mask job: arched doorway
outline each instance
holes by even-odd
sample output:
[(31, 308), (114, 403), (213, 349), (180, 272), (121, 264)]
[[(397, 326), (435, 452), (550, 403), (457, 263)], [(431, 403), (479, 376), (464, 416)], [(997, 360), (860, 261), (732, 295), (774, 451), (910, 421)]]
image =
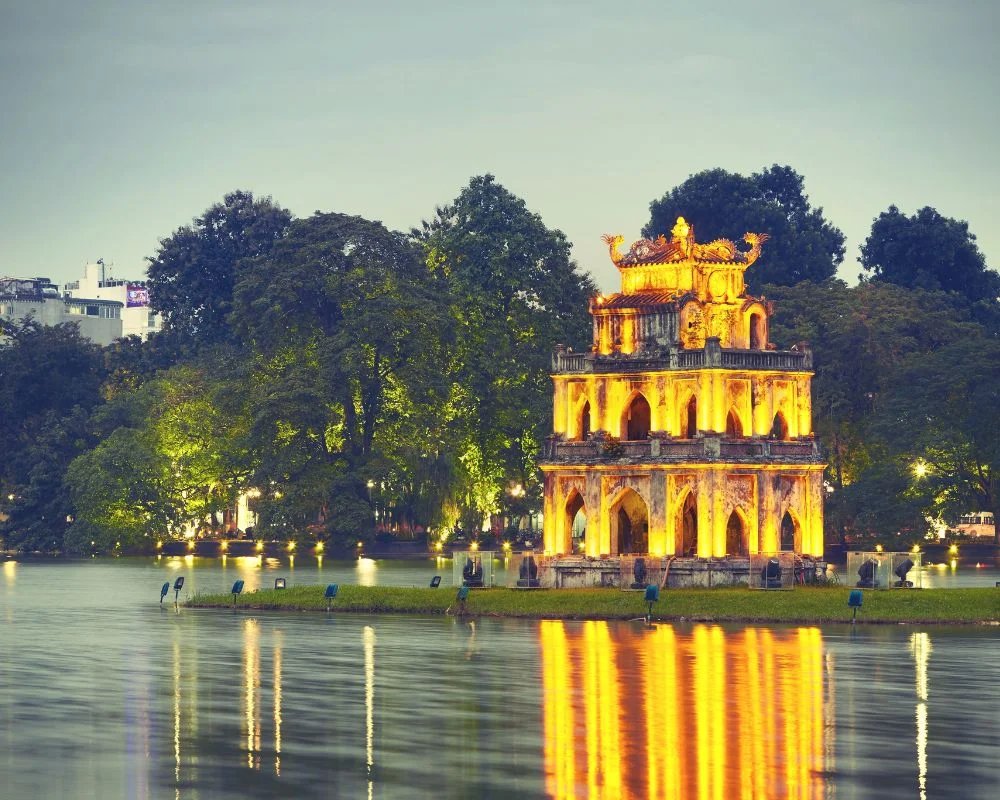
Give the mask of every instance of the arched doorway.
[(750, 314), (749, 331), (750, 349), (759, 350), (764, 348), (764, 340), (763, 319), (761, 315), (757, 313)]
[(775, 414), (770, 435), (771, 438), (785, 441), (789, 439), (788, 426), (783, 414), (780, 411)]
[(726, 436), (730, 438), (743, 438), (743, 427), (739, 417), (734, 410), (730, 410), (726, 422)]
[(574, 488), (566, 502), (565, 528), (568, 547), (568, 552), (573, 552), (577, 549), (579, 541), (585, 541), (586, 529), (586, 507), (582, 495)]
[(678, 540), (676, 544), (676, 552), (681, 557), (697, 557), (698, 522), (697, 513), (697, 502), (693, 492), (689, 492), (680, 510), (677, 529), (678, 533)]
[(726, 540), (726, 554), (732, 556), (746, 556), (748, 553), (746, 527), (740, 514), (735, 510), (731, 514), (727, 523)]
[(795, 522), (790, 513), (786, 511), (782, 519), (780, 531), (780, 550), (785, 551), (795, 551), (796, 526)]
[(591, 431), (591, 423), (590, 404), (588, 400), (582, 408), (581, 413), (579, 426), (580, 436), (580, 440), (585, 441), (588, 439)]
[(630, 441), (643, 440), (647, 438), (650, 430), (651, 413), (649, 403), (642, 394), (637, 394), (627, 408), (624, 415), (622, 428), (624, 434), (623, 438)]
[(648, 512), (646, 504), (638, 493), (631, 489), (626, 489), (610, 509), (612, 548), (612, 554), (644, 554), (648, 552)]
[(686, 406), (681, 416), (680, 438), (690, 439), (695, 437), (697, 430), (697, 401), (695, 396), (692, 396)]

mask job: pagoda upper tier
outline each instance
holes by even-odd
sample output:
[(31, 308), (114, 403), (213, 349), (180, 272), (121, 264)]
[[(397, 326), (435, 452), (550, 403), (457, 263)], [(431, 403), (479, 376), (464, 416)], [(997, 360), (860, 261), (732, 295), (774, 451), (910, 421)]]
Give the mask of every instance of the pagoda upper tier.
[(668, 240), (663, 234), (655, 240), (638, 240), (624, 255), (618, 250), (623, 241), (622, 235), (607, 235), (602, 238), (609, 246), (611, 258), (622, 275), (622, 292), (592, 297), (589, 310), (594, 320), (594, 353), (600, 355), (625, 355), (676, 348), (703, 349), (707, 338), (718, 338), (721, 348), (768, 350), (767, 330), (771, 307), (766, 301), (745, 295), (744, 271), (760, 257), (762, 244), (770, 237), (762, 233), (746, 233), (743, 238), (749, 248), (741, 251), (732, 240), (720, 239), (704, 244), (696, 243), (693, 226), (679, 216)]

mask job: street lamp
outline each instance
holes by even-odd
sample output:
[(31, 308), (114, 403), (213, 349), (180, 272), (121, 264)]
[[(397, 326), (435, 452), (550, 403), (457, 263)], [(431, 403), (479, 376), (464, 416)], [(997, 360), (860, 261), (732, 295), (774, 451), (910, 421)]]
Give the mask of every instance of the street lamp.
[(918, 460), (913, 465), (912, 469), (913, 473), (918, 479), (926, 476), (928, 472), (928, 465), (922, 460)]

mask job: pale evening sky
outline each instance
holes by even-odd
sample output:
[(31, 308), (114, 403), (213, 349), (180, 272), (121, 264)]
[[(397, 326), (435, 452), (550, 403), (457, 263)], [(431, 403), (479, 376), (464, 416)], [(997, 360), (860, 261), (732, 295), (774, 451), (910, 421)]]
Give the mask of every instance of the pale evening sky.
[(298, 1), (274, 2), (57, 0), (0, 0), (0, 275), (47, 276), (60, 283), (79, 277), (84, 263), (103, 257), (120, 277), (140, 277), (159, 240), (237, 187), (272, 196), (299, 217), (320, 210), (360, 214), (406, 231), (456, 196), (472, 175), (489, 172), (572, 240), (576, 259), (607, 291), (618, 283), (600, 234), (620, 231), (630, 243), (648, 220), (648, 203), (695, 172), (717, 166), (747, 174), (777, 161), (803, 173), (810, 198), (846, 234), (848, 251), (840, 276), (854, 283), (859, 249), (876, 215), (893, 202), (908, 214), (925, 205), (969, 222), (991, 267), (1000, 267), (997, 131), (1000, 127), (1000, 4), (994, 0), (786, 2), (576, 2)]

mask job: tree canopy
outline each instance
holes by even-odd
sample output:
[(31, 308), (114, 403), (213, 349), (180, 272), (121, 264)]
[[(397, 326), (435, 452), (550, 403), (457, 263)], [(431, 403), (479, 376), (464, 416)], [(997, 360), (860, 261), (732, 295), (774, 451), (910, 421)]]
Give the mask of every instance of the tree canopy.
[(747, 283), (756, 290), (763, 284), (794, 285), (805, 280), (819, 282), (834, 276), (845, 255), (844, 234), (824, 218), (822, 208), (812, 208), (804, 191), (804, 178), (790, 167), (775, 165), (747, 177), (718, 168), (696, 173), (650, 204), (651, 219), (643, 229), (643, 235), (650, 238), (663, 234), (668, 235), (680, 215), (692, 224), (698, 241), (705, 242), (719, 238), (738, 240), (745, 232), (766, 233), (771, 237), (761, 257), (747, 274)]
[(161, 240), (158, 252), (147, 260), (151, 306), (164, 317), (164, 328), (196, 343), (211, 343), (228, 340), (227, 317), (231, 311), (237, 264), (241, 259), (256, 257), (268, 252), (276, 241), (283, 235), (291, 220), (290, 212), (275, 204), (270, 197), (256, 198), (251, 192), (238, 190), (225, 195), (221, 203), (215, 203), (189, 225), (180, 227), (170, 236)]
[(971, 301), (989, 301), (994, 304), (1000, 296), (1000, 274), (987, 268), (985, 257), (978, 248), (975, 237), (969, 230), (967, 222), (945, 217), (933, 208), (925, 206), (910, 217), (902, 213), (893, 205), (874, 220), (870, 234), (861, 249), (861, 262), (865, 273), (860, 277), (916, 289), (956, 292)]
[[(154, 300), (168, 317), (168, 328), (144, 342), (125, 338), (102, 350), (81, 337), (75, 327), (3, 322), (0, 338), (0, 521), (5, 546), (23, 550), (128, 551), (182, 531), (232, 529), (237, 496), (249, 497), (262, 536), (279, 539), (309, 536), (350, 547), (373, 536), (414, 536), (430, 528), (513, 524), (542, 506), (538, 458), (551, 425), (550, 355), (556, 343), (582, 349), (591, 342), (588, 299), (597, 289), (571, 258), (569, 241), (490, 175), (476, 177), (409, 236), (358, 216), (328, 212), (297, 220), (270, 201), (237, 191), (164, 241), (151, 266)], [(831, 277), (843, 254), (843, 238), (805, 198), (801, 176), (777, 165), (747, 178), (716, 169), (697, 174), (653, 204), (647, 236), (669, 229), (679, 214), (693, 222), (699, 240), (765, 231), (774, 237), (751, 276), (774, 305), (769, 338), (781, 348), (805, 340), (813, 347), (812, 419), (828, 463), (826, 517), (829, 540), (859, 546), (879, 541), (906, 546), (922, 537), (933, 519), (953, 524), (966, 511), (999, 510), (1000, 441), (989, 421), (1000, 413), (1000, 310), (994, 281), (966, 226), (926, 208), (910, 219), (893, 207), (876, 221), (864, 252), (869, 278), (853, 288)]]
[(451, 293), (452, 312), (458, 333), (453, 354), (454, 397), (460, 441), (458, 458), (464, 478), (460, 504), (466, 513), (463, 525), (470, 526), (475, 518), (498, 510), (509, 498), (504, 489), (518, 484), (540, 501), (539, 484), (534, 465), (551, 418), (551, 384), (547, 373), (553, 346), (558, 343), (581, 346), (590, 341), (590, 326), (586, 302), (597, 289), (589, 276), (579, 271), (570, 256), (570, 244), (562, 232), (547, 228), (538, 214), (489, 175), (474, 177), (452, 203), (438, 209), (435, 217), (415, 233), (432, 273), (445, 277)]
[(331, 213), (296, 221), (272, 252), (242, 265), (233, 323), (260, 355), (253, 376), (253, 432), (262, 455), (255, 479), (258, 485), (271, 488), (262, 497), (262, 509), (283, 524), (324, 506), (331, 530), (356, 538), (370, 533), (370, 500), (365, 485), (386, 469), (376, 463), (382, 429), (392, 424), (400, 441), (425, 439), (424, 430), (404, 422), (429, 419), (425, 409), (446, 405), (448, 389), (441, 369), (449, 362), (442, 348), (450, 335), (445, 286), (431, 274), (408, 238), (360, 217)]

